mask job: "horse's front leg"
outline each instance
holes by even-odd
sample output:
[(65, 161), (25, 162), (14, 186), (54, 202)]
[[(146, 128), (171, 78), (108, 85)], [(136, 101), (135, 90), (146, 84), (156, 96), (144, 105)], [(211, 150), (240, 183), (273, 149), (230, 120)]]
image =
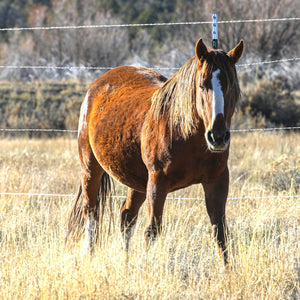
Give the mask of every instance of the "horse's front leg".
[(207, 211), (209, 215), (211, 223), (213, 227), (213, 236), (217, 243), (220, 253), (224, 260), (225, 265), (229, 264), (228, 263), (227, 236), (227, 231), (225, 217), (225, 207), (228, 193), (229, 181), (229, 174), (227, 166), (222, 175), (215, 181), (211, 183), (207, 184), (207, 183), (203, 184), (205, 194), (205, 198)]
[(146, 198), (149, 218), (149, 222), (145, 232), (145, 238), (147, 246), (148, 246), (150, 242), (156, 239), (157, 235), (161, 233), (162, 227), (162, 218), (164, 205), (167, 194), (167, 192), (164, 175), (161, 171), (155, 171), (150, 173), (149, 173), (148, 177)]

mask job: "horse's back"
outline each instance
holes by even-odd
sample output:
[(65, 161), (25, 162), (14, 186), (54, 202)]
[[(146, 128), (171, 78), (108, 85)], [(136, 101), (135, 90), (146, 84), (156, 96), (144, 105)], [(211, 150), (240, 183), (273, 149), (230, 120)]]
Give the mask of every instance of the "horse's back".
[(104, 170), (121, 182), (138, 190), (144, 190), (147, 182), (147, 171), (141, 157), (141, 142), (140, 140), (142, 127), (151, 105), (151, 98), (153, 94), (166, 80), (166, 78), (154, 71), (139, 67), (125, 66), (113, 69), (103, 75), (95, 81), (89, 89), (81, 108), (79, 128), (79, 147), (89, 147), (93, 150), (93, 154), (96, 158)]
[(121, 66), (113, 69), (104, 74), (100, 77), (94, 82), (89, 90), (90, 95), (95, 101), (95, 96), (99, 95), (101, 92), (107, 95), (118, 95), (122, 94), (128, 97), (127, 90), (132, 95), (130, 98), (134, 100), (134, 96), (142, 92), (146, 94), (147, 93), (152, 94), (154, 89), (160, 88), (167, 79), (160, 74), (152, 70), (141, 67), (129, 66)]
[(86, 111), (81, 111), (81, 114), (85, 114), (88, 122), (91, 117), (91, 123), (96, 124), (98, 123), (99, 119), (109, 119), (115, 122), (117, 117), (125, 116), (136, 111), (142, 112), (148, 109), (151, 102), (151, 98), (155, 90), (162, 86), (166, 79), (165, 77), (152, 70), (140, 67), (128, 66), (123, 66), (112, 69), (97, 79), (91, 86), (82, 106)]

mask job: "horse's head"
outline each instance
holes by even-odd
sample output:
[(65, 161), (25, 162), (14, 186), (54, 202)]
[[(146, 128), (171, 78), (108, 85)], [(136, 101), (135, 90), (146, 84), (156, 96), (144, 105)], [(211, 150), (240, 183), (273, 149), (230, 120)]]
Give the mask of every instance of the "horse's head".
[(203, 121), (205, 128), (205, 136), (209, 150), (213, 152), (224, 152), (228, 147), (230, 139), (230, 129), (231, 119), (235, 109), (236, 104), (240, 95), (240, 91), (235, 66), (242, 54), (244, 46), (242, 41), (233, 49), (227, 53), (213, 50), (208, 51), (201, 38), (195, 47), (196, 56), (199, 62), (196, 78), (196, 109), (199, 116)]

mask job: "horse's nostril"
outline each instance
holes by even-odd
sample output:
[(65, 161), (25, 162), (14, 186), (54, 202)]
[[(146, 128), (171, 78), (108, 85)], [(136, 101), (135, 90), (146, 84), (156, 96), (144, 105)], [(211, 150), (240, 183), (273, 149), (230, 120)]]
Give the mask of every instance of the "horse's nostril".
[(210, 144), (215, 145), (215, 140), (213, 134), (213, 133), (210, 129), (207, 133), (207, 138)]
[(230, 131), (228, 130), (222, 131), (218, 131), (208, 130), (206, 135), (207, 141), (208, 143), (214, 147), (223, 147), (228, 144), (228, 143), (230, 139)]
[(224, 143), (226, 144), (230, 139), (231, 135), (229, 130), (226, 130), (224, 138)]

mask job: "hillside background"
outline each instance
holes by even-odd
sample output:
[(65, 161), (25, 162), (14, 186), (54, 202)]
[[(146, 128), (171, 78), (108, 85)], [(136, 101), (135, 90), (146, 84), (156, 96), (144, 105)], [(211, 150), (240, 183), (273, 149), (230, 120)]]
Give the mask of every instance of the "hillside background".
[[(182, 66), (194, 53), (194, 46), (199, 37), (203, 37), (207, 45), (211, 45), (211, 25), (178, 25), (174, 26), (129, 27), (49, 30), (0, 31), (0, 66), (106, 67), (108, 68), (126, 64), (133, 64), (148, 67), (176, 68)], [(32, 0), (28, 1), (16, 0), (1, 0), (0, 5), (0, 28), (108, 24), (173, 22), (196, 21), (210, 21), (212, 12), (217, 12), (220, 20), (244, 20), (299, 17), (300, 2), (291, 0), (258, 1), (252, 0), (230, 0), (223, 4), (218, 3), (218, 7), (213, 7), (216, 1), (190, 0), (147, 0), (73, 0)], [(80, 104), (90, 83), (106, 70), (68, 69), (0, 68), (0, 128), (41, 128), (76, 129)], [(300, 126), (300, 72), (299, 61), (243, 67), (237, 67), (243, 90), (243, 96), (235, 123), (235, 127), (252, 126), (265, 127), (275, 125)], [(257, 22), (226, 24), (219, 24), (219, 47), (229, 51), (241, 39), (245, 40), (246, 48), (240, 64), (299, 57), (300, 49), (300, 21), (282, 21), (280, 22)], [(162, 69), (163, 74), (169, 76), (173, 72)]]

